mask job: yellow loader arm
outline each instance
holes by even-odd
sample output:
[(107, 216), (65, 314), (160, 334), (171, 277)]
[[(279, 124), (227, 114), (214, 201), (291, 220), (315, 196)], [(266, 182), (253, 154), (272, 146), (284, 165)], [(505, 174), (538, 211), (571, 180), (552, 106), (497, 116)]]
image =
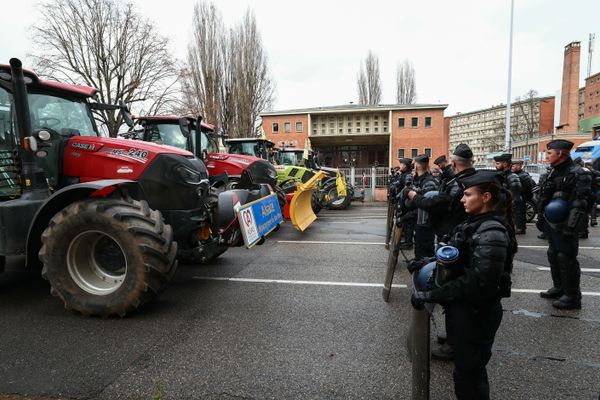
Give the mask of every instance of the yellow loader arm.
[(312, 209), (312, 195), (317, 191), (316, 183), (325, 176), (325, 172), (319, 171), (305, 183), (297, 185), (297, 189), (290, 203), (290, 218), (293, 225), (298, 230), (303, 231), (317, 218)]

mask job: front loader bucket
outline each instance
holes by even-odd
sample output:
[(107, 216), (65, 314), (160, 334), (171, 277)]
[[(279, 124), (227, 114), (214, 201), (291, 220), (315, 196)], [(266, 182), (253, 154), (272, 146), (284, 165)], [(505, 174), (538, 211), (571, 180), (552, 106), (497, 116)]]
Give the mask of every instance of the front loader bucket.
[(303, 232), (317, 217), (313, 211), (311, 203), (313, 195), (317, 190), (316, 183), (320, 178), (321, 180), (326, 173), (319, 171), (310, 179), (306, 183), (298, 185), (295, 193), (290, 202), (289, 212), (291, 221), (294, 227)]

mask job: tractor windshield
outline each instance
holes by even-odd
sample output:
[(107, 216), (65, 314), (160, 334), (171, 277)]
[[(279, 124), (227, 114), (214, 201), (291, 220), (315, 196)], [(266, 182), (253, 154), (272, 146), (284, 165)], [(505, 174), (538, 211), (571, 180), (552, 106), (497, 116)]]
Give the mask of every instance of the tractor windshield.
[(147, 141), (153, 142), (159, 144), (163, 144), (187, 150), (187, 138), (183, 134), (179, 125), (180, 124), (155, 124), (151, 125), (147, 125), (146, 128)]
[(33, 130), (44, 128), (60, 133), (64, 130), (78, 131), (81, 136), (97, 136), (92, 114), (86, 102), (71, 100), (60, 97), (43, 94), (30, 93), (28, 99), (31, 117), (31, 122)]
[(263, 158), (259, 149), (259, 145), (255, 142), (229, 142), (229, 154), (237, 154), (258, 157)]
[[(204, 132), (201, 132), (201, 148), (205, 150), (209, 153), (218, 153), (218, 147), (214, 140), (210, 139), (208, 135)], [(193, 148), (195, 148), (196, 139), (195, 130), (196, 129), (192, 129), (192, 134), (191, 139), (192, 137)]]
[(302, 166), (303, 162), (302, 153), (298, 152), (292, 152), (280, 151), (279, 156), (279, 163), (283, 165), (289, 165)]

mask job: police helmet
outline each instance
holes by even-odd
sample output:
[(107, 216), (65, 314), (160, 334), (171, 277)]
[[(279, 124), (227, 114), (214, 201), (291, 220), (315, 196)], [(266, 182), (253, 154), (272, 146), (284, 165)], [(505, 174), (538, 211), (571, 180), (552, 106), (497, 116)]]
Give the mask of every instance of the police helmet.
[(554, 224), (557, 224), (565, 222), (568, 216), (569, 210), (569, 202), (563, 199), (558, 198), (553, 200), (544, 208), (544, 215), (547, 221)]
[(436, 268), (436, 262), (432, 261), (413, 273), (412, 275), (413, 283), (415, 290), (420, 291), (425, 291), (433, 289), (433, 275)]

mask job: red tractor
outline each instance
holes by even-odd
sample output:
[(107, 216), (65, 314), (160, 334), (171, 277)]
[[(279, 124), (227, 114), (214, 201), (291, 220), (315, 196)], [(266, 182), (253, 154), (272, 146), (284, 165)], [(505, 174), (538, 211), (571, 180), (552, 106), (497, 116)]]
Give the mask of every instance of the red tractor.
[(41, 80), (32, 72), (23, 70), (19, 60), (11, 59), (10, 66), (0, 64), (0, 272), (4, 266), (6, 256), (25, 255), (27, 268), (42, 264), (42, 274), (50, 283), (52, 293), (63, 301), (66, 308), (88, 315), (105, 316), (124, 315), (153, 299), (163, 291), (176, 269), (176, 258), (188, 261), (201, 261), (216, 257), (229, 247), (243, 244), (233, 208), (235, 203), (244, 204), (270, 194), (268, 187), (258, 185), (252, 190), (236, 190), (223, 193), (212, 199), (207, 170), (203, 162), (185, 150), (148, 143), (100, 137), (92, 113), (93, 109), (115, 109), (119, 106), (99, 104), (93, 101), (96, 89)]
[(277, 173), (275, 167), (264, 159), (250, 155), (219, 153), (218, 139), (213, 126), (202, 121), (201, 117), (196, 118), (189, 116), (169, 116), (141, 116), (135, 118), (136, 126), (124, 136), (131, 138), (175, 147), (193, 152), (204, 161), (209, 173), (213, 187), (229, 190), (240, 187), (242, 176), (246, 174), (251, 177), (253, 182), (268, 185), (278, 194), (281, 208), (285, 205), (285, 194), (277, 186)]

